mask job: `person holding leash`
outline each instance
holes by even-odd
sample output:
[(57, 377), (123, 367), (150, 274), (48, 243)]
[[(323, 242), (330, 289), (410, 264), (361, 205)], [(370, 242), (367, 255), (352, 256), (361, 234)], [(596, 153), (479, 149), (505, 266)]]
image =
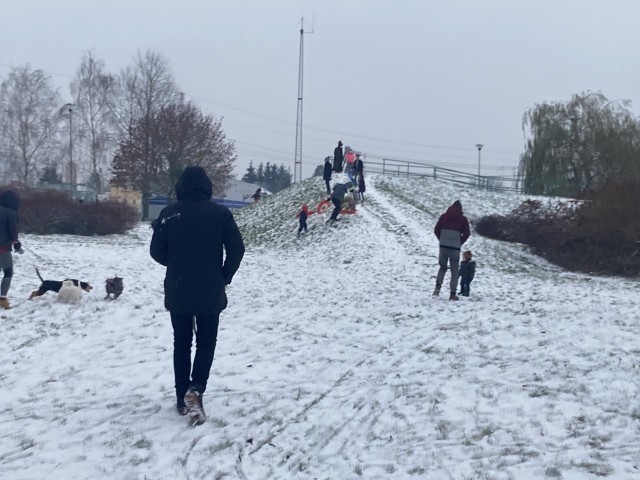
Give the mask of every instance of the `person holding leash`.
[(13, 264), (12, 249), (17, 253), (23, 253), (22, 247), (18, 237), (18, 211), (21, 203), (19, 195), (14, 190), (6, 190), (0, 193), (0, 268), (3, 272), (3, 277), (0, 283), (0, 308), (7, 309), (11, 308), (9, 301), (7, 297), (11, 283), (13, 272)]

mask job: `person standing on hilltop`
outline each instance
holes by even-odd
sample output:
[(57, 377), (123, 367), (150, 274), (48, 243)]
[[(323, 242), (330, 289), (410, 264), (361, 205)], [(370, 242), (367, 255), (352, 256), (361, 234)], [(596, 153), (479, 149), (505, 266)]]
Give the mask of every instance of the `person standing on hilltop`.
[(432, 296), (438, 296), (444, 279), (448, 263), (451, 270), (450, 289), (450, 295), (449, 300), (457, 301), (459, 298), (456, 294), (458, 282), (458, 278), (461, 247), (470, 236), (470, 230), (468, 220), (463, 214), (461, 202), (456, 200), (439, 219), (435, 227), (434, 232), (439, 241), (439, 268), (436, 280), (436, 286)]
[(323, 179), (325, 183), (326, 187), (327, 195), (330, 196), (331, 194), (331, 189), (330, 182), (332, 178), (332, 173), (331, 156), (330, 158), (329, 156), (325, 158), (325, 162), (323, 172)]
[(333, 169), (334, 172), (339, 173), (343, 172), (343, 166), (342, 168), (344, 158), (343, 153), (342, 147), (343, 143), (339, 140), (338, 145), (334, 150)]

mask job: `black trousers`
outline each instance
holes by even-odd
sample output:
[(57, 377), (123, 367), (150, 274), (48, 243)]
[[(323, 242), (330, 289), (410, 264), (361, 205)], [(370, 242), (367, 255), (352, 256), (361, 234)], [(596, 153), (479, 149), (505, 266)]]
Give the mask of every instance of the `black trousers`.
[(300, 220), (299, 225), (298, 234), (299, 234), (304, 230), (305, 234), (307, 231), (307, 224), (306, 220), (304, 221)]
[[(189, 388), (192, 387), (201, 393), (205, 391), (214, 357), (219, 323), (219, 313), (214, 315), (182, 315), (171, 313), (171, 318), (174, 334), (174, 344), (173, 359), (177, 402), (179, 406), (184, 405), (184, 396)], [(196, 332), (196, 350), (192, 369), (191, 353), (194, 325)]]
[(330, 219), (336, 220), (341, 209), (341, 207), (342, 201), (336, 198), (331, 198), (332, 202), (334, 205), (334, 209), (330, 217)]
[(327, 195), (329, 195), (331, 194), (330, 179), (328, 180), (326, 179), (324, 180), (326, 185)]
[(460, 287), (461, 291), (460, 293), (464, 296), (469, 296), (470, 292), (470, 286), (471, 280), (465, 277), (461, 277), (460, 282)]

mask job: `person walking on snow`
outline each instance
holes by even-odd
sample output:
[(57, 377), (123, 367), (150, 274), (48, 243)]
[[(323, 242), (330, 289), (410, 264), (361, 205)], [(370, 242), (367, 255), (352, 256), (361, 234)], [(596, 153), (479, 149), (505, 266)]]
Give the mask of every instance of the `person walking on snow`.
[(450, 290), (450, 295), (449, 300), (460, 300), (456, 294), (458, 279), (460, 252), (461, 247), (470, 236), (469, 224), (467, 218), (463, 215), (462, 206), (459, 200), (456, 200), (439, 219), (435, 227), (434, 232), (439, 241), (439, 268), (436, 280), (436, 285), (433, 295), (438, 296), (440, 292), (447, 268), (448, 263), (451, 269)]
[[(215, 352), (220, 314), (227, 306), (225, 287), (230, 284), (241, 263), (245, 249), (239, 229), (229, 209), (211, 201), (213, 184), (201, 166), (187, 166), (175, 185), (177, 202), (165, 207), (152, 225), (154, 230), (150, 246), (150, 255), (157, 262), (166, 267), (166, 274), (164, 282), (164, 304), (170, 314), (174, 337), (173, 360), (178, 414), (190, 415), (192, 424), (201, 424), (206, 419), (201, 398), (205, 392)], [(193, 365), (191, 361), (192, 340), (195, 325), (196, 349)]]
[(23, 253), (22, 247), (18, 239), (18, 211), (21, 203), (19, 195), (14, 190), (6, 190), (0, 193), (0, 268), (3, 272), (3, 277), (0, 283), (0, 308), (8, 309), (11, 308), (7, 297), (13, 274), (13, 264), (12, 249), (18, 253)]
[(307, 204), (303, 204), (300, 211), (298, 212), (296, 216), (299, 220), (299, 226), (297, 235), (299, 236), (304, 229), (305, 234), (307, 231), (307, 217), (316, 212), (310, 211)]
[(323, 172), (323, 179), (325, 182), (327, 194), (329, 196), (331, 195), (331, 191), (330, 182), (332, 178), (332, 173), (331, 156), (330, 158), (329, 156), (325, 158), (325, 162)]
[(340, 174), (343, 170), (343, 158), (344, 160), (342, 146), (343, 145), (341, 141), (339, 141), (337, 146), (334, 150), (333, 167), (333, 171)]

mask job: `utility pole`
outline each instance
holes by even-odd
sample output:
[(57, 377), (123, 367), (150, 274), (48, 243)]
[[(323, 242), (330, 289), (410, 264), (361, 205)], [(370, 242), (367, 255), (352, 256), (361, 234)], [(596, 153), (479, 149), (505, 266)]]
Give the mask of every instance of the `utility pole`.
[(478, 186), (480, 186), (481, 182), (481, 150), (484, 146), (485, 145), (479, 143), (474, 146), (478, 149)]
[(73, 195), (74, 189), (73, 161), (73, 156), (72, 149), (73, 145), (72, 138), (72, 116), (73, 110), (76, 105), (68, 103), (63, 106), (63, 109), (67, 111), (69, 116), (69, 182), (71, 195)]
[[(299, 67), (297, 105), (296, 134), (295, 146), (294, 171), (293, 182), (300, 181), (302, 180), (302, 137), (303, 115), (303, 81), (304, 59), (304, 18), (301, 19), (300, 38)], [(313, 29), (312, 31), (308, 33), (313, 33)]]

